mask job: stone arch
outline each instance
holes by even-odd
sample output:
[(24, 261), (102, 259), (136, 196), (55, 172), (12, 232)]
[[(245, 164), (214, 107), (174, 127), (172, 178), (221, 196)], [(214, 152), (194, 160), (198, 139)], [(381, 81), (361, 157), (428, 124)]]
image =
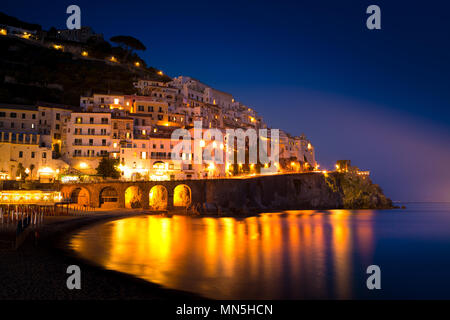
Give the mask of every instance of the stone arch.
[(143, 194), (141, 190), (138, 186), (129, 186), (125, 191), (125, 208), (142, 208), (143, 203), (142, 205)]
[(173, 201), (173, 205), (176, 207), (187, 207), (191, 204), (192, 200), (192, 194), (191, 190), (188, 186), (184, 184), (180, 184), (175, 187), (174, 192)]
[(73, 189), (69, 196), (70, 198), (70, 202), (73, 203), (80, 205), (87, 206), (91, 205), (90, 204), (90, 195), (89, 191), (85, 188), (81, 187), (76, 187), (78, 188)]
[(115, 188), (109, 186), (102, 189), (99, 194), (99, 202), (100, 208), (117, 208), (118, 206), (119, 197), (118, 193)]
[(166, 188), (164, 186), (160, 185), (155, 185), (150, 189), (149, 196), (149, 205), (150, 209), (155, 210), (165, 210), (167, 209), (168, 201), (168, 192)]

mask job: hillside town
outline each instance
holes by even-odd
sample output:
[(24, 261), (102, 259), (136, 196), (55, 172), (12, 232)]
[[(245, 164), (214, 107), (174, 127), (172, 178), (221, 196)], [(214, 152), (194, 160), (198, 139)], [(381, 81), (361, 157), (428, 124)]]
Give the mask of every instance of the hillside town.
[[(133, 94), (114, 92), (106, 88), (101, 92), (92, 91), (89, 95), (80, 97), (79, 105), (38, 102), (34, 104), (0, 104), (0, 180), (11, 180), (53, 182), (84, 182), (115, 178), (127, 181), (154, 180), (178, 180), (238, 177), (262, 174), (260, 163), (250, 163), (249, 159), (237, 163), (206, 161), (196, 164), (193, 152), (180, 154), (180, 159), (174, 159), (171, 155), (176, 143), (170, 136), (177, 129), (194, 130), (194, 125), (200, 123), (203, 137), (209, 129), (219, 129), (223, 134), (223, 141), (201, 137), (201, 148), (209, 148), (225, 153), (227, 148), (226, 129), (269, 129), (262, 117), (253, 109), (236, 100), (232, 94), (221, 91), (193, 78), (185, 76), (170, 78), (158, 70), (159, 80), (149, 77), (135, 78), (132, 84)], [(128, 68), (143, 69), (145, 62), (136, 56), (127, 64), (114, 56), (94, 57), (93, 50), (95, 43), (104, 41), (102, 34), (96, 34), (90, 27), (84, 27), (79, 30), (30, 30), (3, 24), (0, 29), (0, 36), (16, 38), (34, 45), (72, 54), (74, 59), (96, 60), (106, 64), (119, 65)], [(304, 135), (294, 136), (280, 129), (277, 142), (279, 146), (277, 162), (272, 164), (278, 173), (314, 171), (320, 167), (316, 162), (314, 145)], [(117, 174), (105, 172), (99, 168), (112, 161)], [(5, 75), (5, 83), (15, 83), (16, 79)], [(247, 142), (245, 146), (247, 154), (249, 146)], [(56, 83), (52, 87), (62, 86)]]
[[(196, 164), (171, 159), (171, 154), (174, 144), (171, 138), (172, 131), (179, 128), (193, 129), (194, 121), (201, 121), (204, 131), (213, 128), (225, 131), (229, 128), (259, 129), (268, 127), (255, 110), (236, 101), (232, 95), (210, 87), (192, 78), (180, 76), (167, 83), (144, 80), (135, 81), (136, 95), (100, 94), (80, 98), (80, 107), (41, 103), (34, 105), (0, 104), (0, 179), (59, 180), (65, 182), (74, 181), (96, 175), (101, 158), (117, 159), (122, 180), (174, 180), (216, 178), (259, 173), (253, 164), (239, 163), (235, 169), (225, 163), (221, 164), (204, 163)], [(317, 169), (314, 147), (305, 136), (293, 136), (281, 130), (279, 136), (279, 172), (299, 172)], [(219, 150), (223, 150), (227, 141), (204, 140), (201, 147), (207, 147), (209, 143)], [(192, 159), (192, 154), (183, 154), (183, 160)]]

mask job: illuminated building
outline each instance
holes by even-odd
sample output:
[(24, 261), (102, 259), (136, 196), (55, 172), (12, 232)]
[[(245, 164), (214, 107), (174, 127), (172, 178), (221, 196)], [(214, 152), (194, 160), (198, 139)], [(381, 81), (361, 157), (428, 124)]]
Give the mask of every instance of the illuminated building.
[(123, 109), (124, 101), (124, 95), (102, 94), (94, 94), (90, 97), (84, 96), (80, 97), (80, 106), (83, 111), (92, 112), (110, 112), (111, 109)]
[(62, 200), (61, 192), (57, 191), (53, 191), (31, 190), (8, 190), (6, 191), (0, 191), (0, 204), (23, 204), (46, 205), (51, 205)]
[[(43, 105), (33, 106), (4, 104), (0, 106), (0, 171), (3, 179), (14, 179), (51, 181), (58, 177), (57, 170), (64, 170), (68, 168), (68, 164), (62, 160), (60, 156), (65, 143), (64, 137), (62, 134), (64, 119), (71, 110), (58, 106)], [(52, 168), (52, 174), (42, 172), (43, 168)]]
[(71, 166), (84, 173), (95, 174), (98, 164), (102, 157), (109, 157), (112, 145), (111, 132), (111, 113), (99, 112), (75, 112), (71, 114), (67, 134), (67, 151), (64, 153), (63, 157)]

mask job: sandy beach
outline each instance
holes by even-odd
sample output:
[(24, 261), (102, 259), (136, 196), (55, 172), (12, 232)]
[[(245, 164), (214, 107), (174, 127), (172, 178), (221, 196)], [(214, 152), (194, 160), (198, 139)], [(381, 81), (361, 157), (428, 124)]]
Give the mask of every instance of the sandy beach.
[[(46, 217), (44, 223), (40, 228), (38, 241), (36, 241), (34, 233), (30, 233), (25, 241), (17, 250), (0, 249), (0, 300), (94, 300), (99, 299), (103, 300), (120, 299), (130, 300), (139, 299), (159, 299), (163, 300), (172, 299), (200, 299), (195, 294), (162, 288), (162, 287), (123, 273), (103, 269), (77, 257), (66, 246), (66, 242), (72, 233), (84, 227), (97, 223), (135, 215), (145, 214), (141, 211), (119, 210), (97, 212), (82, 216), (66, 216)], [(81, 290), (69, 290), (66, 286), (67, 277), (66, 270), (68, 266), (73, 264), (81, 267), (82, 286)]]

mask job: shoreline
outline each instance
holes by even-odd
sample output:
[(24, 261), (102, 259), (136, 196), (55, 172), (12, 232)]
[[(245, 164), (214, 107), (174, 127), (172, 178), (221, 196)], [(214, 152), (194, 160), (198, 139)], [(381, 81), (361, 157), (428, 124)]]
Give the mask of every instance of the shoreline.
[[(23, 244), (16, 250), (0, 250), (0, 280), (3, 284), (0, 288), (0, 300), (144, 300), (166, 300), (170, 299), (197, 300), (205, 298), (194, 293), (166, 288), (125, 273), (105, 269), (82, 258), (77, 256), (67, 244), (67, 240), (75, 233), (88, 226), (117, 219), (147, 214), (142, 211), (131, 212), (123, 211), (97, 213), (93, 216), (71, 217), (46, 217), (47, 221), (39, 230), (39, 238), (36, 246), (34, 233), (29, 235)], [(68, 265), (78, 265), (81, 270), (81, 290), (67, 290), (66, 281), (69, 276), (66, 272)]]
[[(142, 300), (155, 299), (159, 300), (176, 299), (191, 300), (208, 299), (192, 292), (170, 289), (126, 273), (107, 269), (81, 257), (69, 245), (69, 241), (74, 234), (94, 225), (124, 218), (145, 215), (165, 214), (169, 216), (181, 214), (177, 211), (157, 212), (151, 212), (140, 209), (119, 209), (106, 211), (98, 211), (92, 214), (77, 216), (46, 216), (43, 224), (38, 230), (39, 234), (37, 245), (33, 229), (20, 247), (16, 250), (10, 249), (0, 250), (0, 280), (2, 284), (0, 291), (0, 300), (119, 300)], [(68, 265), (78, 265), (81, 270), (81, 290), (67, 290), (66, 281), (69, 276), (66, 272)], [(243, 219), (260, 214), (261, 212), (249, 214), (235, 215), (196, 215), (192, 217), (233, 217), (237, 219)], [(266, 212), (279, 212), (274, 209)]]

